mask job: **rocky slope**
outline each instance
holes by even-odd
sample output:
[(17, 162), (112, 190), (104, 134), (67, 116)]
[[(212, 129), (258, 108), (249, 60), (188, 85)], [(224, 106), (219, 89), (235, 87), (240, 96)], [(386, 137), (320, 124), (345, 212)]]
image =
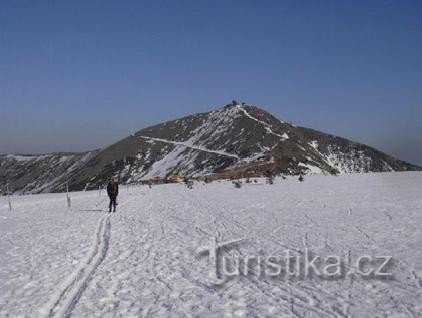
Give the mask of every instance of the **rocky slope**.
[(8, 181), (10, 185), (10, 191), (20, 193), (33, 193), (59, 191), (65, 190), (65, 183), (69, 178), (83, 167), (98, 151), (92, 151), (81, 153), (55, 153), (39, 155), (0, 155), (0, 180), (2, 180), (0, 187), (0, 193), (6, 193), (6, 182)]
[(71, 189), (89, 189), (104, 185), (111, 176), (117, 176), (122, 183), (134, 183), (159, 178), (163, 179), (176, 174), (193, 177), (209, 176), (220, 177), (237, 176), (255, 176), (271, 173), (297, 174), (318, 173), (336, 174), (343, 173), (420, 170), (420, 167), (398, 160), (371, 147), (345, 139), (281, 121), (262, 109), (250, 105), (233, 103), (215, 111), (197, 114), (145, 128), (102, 150), (88, 153), (65, 155), (56, 154), (37, 157), (31, 156), (31, 160), (14, 159), (9, 156), (0, 157), (0, 177), (9, 179), (15, 190), (36, 192), (59, 191), (64, 180), (69, 180)]

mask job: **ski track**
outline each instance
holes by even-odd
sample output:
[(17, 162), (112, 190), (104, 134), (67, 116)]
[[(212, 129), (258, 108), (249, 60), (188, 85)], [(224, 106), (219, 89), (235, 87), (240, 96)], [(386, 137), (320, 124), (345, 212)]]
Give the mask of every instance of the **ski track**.
[(105, 216), (101, 217), (94, 235), (95, 237), (93, 245), (90, 252), (77, 270), (72, 274), (68, 278), (62, 285), (60, 291), (56, 293), (54, 298), (41, 309), (41, 313), (42, 317), (69, 317), (72, 311), (88, 284), (92, 276), (97, 268), (105, 258), (108, 250), (110, 236), (111, 218), (111, 212)]
[[(72, 273), (68, 277), (61, 285), (60, 290), (55, 293), (50, 301), (44, 306), (39, 311), (41, 317), (70, 317), (73, 310), (92, 278), (99, 265), (103, 262), (107, 254), (109, 246), (111, 223), (111, 218), (114, 213), (108, 213), (101, 217), (97, 225), (94, 235), (93, 243), (90, 251), (77, 269)], [(133, 197), (118, 205), (119, 210), (135, 198)], [(106, 202), (106, 197), (95, 204), (96, 208), (100, 204)], [(105, 210), (92, 209), (90, 210), (77, 210), (82, 212), (91, 211), (103, 211)]]
[[(300, 317), (376, 317), (382, 314), (388, 317), (417, 317), (422, 310), (422, 274), (418, 249), (421, 242), (421, 190), (413, 185), (420, 182), (422, 174), (405, 173), (346, 176), (313, 176), (300, 183), (294, 179), (278, 180), (271, 186), (260, 180), (261, 187), (246, 183), (241, 189), (235, 189), (229, 182), (215, 182), (205, 185), (196, 182), (191, 191), (182, 185), (168, 185), (134, 188), (120, 193), (121, 201), (117, 213), (98, 217), (98, 213), (77, 212), (107, 203), (97, 196), (95, 202), (88, 206), (78, 207), (78, 195), (74, 198), (73, 218), (97, 217), (96, 226), (90, 227), (93, 241), (89, 250), (59, 287), (48, 296), (50, 300), (42, 309), (43, 317)], [(211, 284), (208, 278), (208, 258), (197, 253), (198, 248), (209, 245), (211, 237), (226, 241), (248, 238), (224, 252), (233, 255), (254, 255), (261, 249), (279, 256), (287, 248), (301, 256), (305, 247), (322, 256), (327, 254), (346, 255), (348, 259), (367, 252), (382, 255), (392, 254), (397, 261), (394, 267), (395, 277), (391, 280), (367, 280), (351, 275), (339, 280), (297, 279), (273, 279), (257, 276), (256, 267), (248, 268), (254, 275), (229, 279), (222, 285)], [(1, 237), (7, 249), (16, 243), (12, 232)], [(8, 295), (8, 302), (0, 302), (0, 308), (16, 298), (21, 299), (17, 289), (15, 294)], [(34, 316), (32, 312), (23, 310), (12, 316)], [(31, 203), (29, 199), (22, 208), (28, 209)], [(12, 217), (7, 213), (0, 210), (1, 216)], [(351, 263), (346, 269), (355, 269)], [(8, 316), (4, 310), (0, 316)]]

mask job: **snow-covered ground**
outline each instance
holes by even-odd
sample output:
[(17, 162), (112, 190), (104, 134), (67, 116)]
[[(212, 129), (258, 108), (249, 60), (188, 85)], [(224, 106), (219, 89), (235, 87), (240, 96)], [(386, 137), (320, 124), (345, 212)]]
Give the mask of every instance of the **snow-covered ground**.
[[(298, 182), (297, 178), (277, 179), (274, 185), (266, 185), (264, 179), (237, 189), (229, 182), (195, 183), (193, 190), (177, 184), (148, 187), (121, 187), (117, 214), (106, 213), (107, 202), (104, 191), (100, 197), (98, 191), (71, 193), (72, 207), (67, 209), (65, 194), (44, 194), (12, 197), (13, 211), (9, 211), (6, 197), (0, 197), (0, 317), (262, 317), (422, 317), (422, 173), (404, 172), (331, 176), (307, 176), (304, 182)], [(272, 277), (256, 274), (233, 277), (218, 285), (209, 280), (210, 267), (208, 254), (198, 255), (198, 248), (209, 245), (214, 238), (219, 242), (241, 239), (247, 239), (220, 252), (227, 257), (254, 255), (281, 255), (287, 248), (300, 255), (307, 249), (318, 255), (337, 255), (355, 259), (362, 255), (392, 255), (393, 261), (388, 269), (394, 276), (386, 278), (365, 278), (358, 275), (347, 275), (333, 279), (314, 277)]]

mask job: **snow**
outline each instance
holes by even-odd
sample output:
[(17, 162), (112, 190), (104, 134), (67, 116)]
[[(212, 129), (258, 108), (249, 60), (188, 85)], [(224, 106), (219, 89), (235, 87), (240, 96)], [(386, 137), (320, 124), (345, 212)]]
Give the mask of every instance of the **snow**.
[(230, 131), (233, 124), (235, 120), (241, 116), (237, 108), (235, 106), (230, 108), (225, 108), (209, 113), (206, 118), (201, 125), (192, 131), (190, 139), (186, 142), (190, 145), (203, 145), (204, 147), (204, 142), (216, 141)]
[(144, 139), (156, 141), (173, 144), (176, 145), (197, 150), (216, 154), (234, 158), (239, 159), (237, 155), (229, 153), (224, 151), (207, 149), (206, 147), (198, 146), (196, 146), (189, 142), (184, 142), (172, 141), (160, 138), (151, 137), (143, 136), (139, 136), (139, 137)]
[[(68, 167), (66, 171), (60, 175), (54, 178), (38, 187), (36, 187), (31, 191), (34, 192), (48, 192), (52, 190), (54, 186), (57, 186), (57, 183), (63, 183), (63, 187), (65, 182), (64, 177), (71, 174), (74, 171), (82, 164), (86, 162), (92, 157), (93, 153), (92, 152), (88, 152), (77, 161), (69, 167)], [(59, 159), (59, 163), (63, 163), (72, 158), (71, 156), (64, 156)], [(67, 158), (65, 159), (63, 161), (63, 158)]]
[(314, 165), (302, 163), (300, 163), (297, 165), (303, 167), (307, 168), (310, 174), (322, 174), (323, 172), (320, 168)]
[[(327, 146), (327, 154), (322, 153), (318, 150), (319, 145), (317, 140), (312, 140), (309, 144), (321, 157), (328, 165), (337, 170), (340, 174), (357, 173), (363, 173), (371, 171), (372, 159), (370, 156), (366, 155), (364, 151), (360, 150), (352, 149), (344, 153), (338, 146), (330, 145)], [(395, 171), (392, 167), (383, 160), (380, 161), (383, 163), (383, 169), (386, 171)]]
[[(151, 143), (159, 142), (168, 144), (170, 149), (167, 153), (163, 151), (163, 156), (145, 171), (139, 173), (139, 169), (131, 175), (130, 180), (134, 181), (139, 180), (146, 180), (155, 177), (159, 177), (163, 178), (169, 174), (176, 172), (196, 176), (200, 174), (203, 175), (213, 172), (214, 168), (211, 163), (210, 167), (203, 169), (197, 167), (195, 163), (201, 151), (225, 157), (234, 158), (236, 162), (240, 162), (241, 158), (237, 155), (229, 152), (224, 149), (227, 145), (220, 145), (220, 149), (211, 149), (212, 145), (208, 146), (209, 140), (216, 140), (230, 130), (234, 120), (241, 115), (235, 107), (229, 109), (223, 109), (209, 113), (200, 125), (189, 134), (189, 138), (185, 140), (172, 140), (142, 135), (137, 135), (137, 137)], [(128, 171), (122, 171), (123, 174)]]
[(320, 156), (324, 160), (326, 164), (335, 169), (341, 174), (351, 173), (358, 172), (365, 172), (365, 169), (369, 164), (370, 157), (367, 158), (361, 155), (359, 162), (354, 162), (353, 158), (354, 154), (353, 152), (346, 154), (340, 151), (334, 151), (332, 146), (328, 146), (328, 154), (321, 153), (318, 148), (319, 144), (317, 140), (314, 140), (308, 143)]
[[(0, 317), (284, 317), (418, 317), (422, 311), (422, 228), (422, 172), (393, 172), (334, 176), (308, 175), (303, 182), (298, 182), (297, 177), (277, 178), (274, 185), (267, 185), (263, 178), (237, 189), (229, 182), (195, 183), (192, 190), (176, 184), (147, 187), (121, 187), (117, 214), (106, 214), (107, 198), (96, 191), (70, 193), (72, 207), (67, 209), (65, 193), (11, 196), (13, 211), (9, 211), (6, 196), (0, 198)], [(210, 240), (233, 241), (247, 239), (221, 253), (228, 256), (281, 254), (287, 247), (299, 254), (308, 248), (318, 255), (347, 255), (353, 258), (363, 255), (391, 255), (394, 261), (391, 270), (395, 276), (388, 279), (364, 278), (354, 275), (333, 279), (309, 277), (287, 279), (250, 276), (234, 277), (217, 286), (209, 281), (209, 258), (198, 253), (199, 248), (210, 245)]]
[(317, 140), (314, 140), (312, 141), (308, 144), (316, 150), (318, 150), (318, 148), (319, 144)]
[(37, 158), (37, 156), (29, 155), (18, 155), (10, 154), (6, 156), (9, 159), (13, 159), (19, 162), (23, 162), (33, 160)]
[(51, 192), (53, 188), (57, 188), (64, 184), (69, 175), (71, 174), (90, 159), (98, 152), (93, 151), (82, 154), (65, 154), (55, 153), (39, 155), (13, 155), (15, 154), (6, 155), (5, 170), (6, 175), (21, 175), (16, 178), (28, 179), (24, 177), (25, 174), (31, 175), (31, 171), (36, 170), (37, 178), (32, 178), (31, 182), (24, 181), (26, 185), (17, 190), (13, 189), (14, 193), (24, 193)]
[[(364, 151), (357, 151), (353, 149), (348, 152), (344, 153), (339, 149), (330, 145), (328, 147), (328, 154), (324, 156), (327, 163), (331, 166), (337, 169), (341, 174), (348, 173), (357, 173), (355, 172), (363, 173), (369, 171), (371, 166), (372, 161), (371, 157), (365, 155)], [(386, 164), (385, 169), (391, 171), (391, 167)]]
[[(286, 133), (280, 134), (273, 132), (271, 125), (263, 121), (258, 119), (253, 116), (245, 109), (241, 106), (239, 105), (235, 106), (249, 118), (263, 125), (264, 125), (265, 128), (267, 132), (280, 138), (281, 138), (282, 141), (289, 139), (289, 137)], [(282, 121), (279, 122), (283, 123)]]
[(185, 152), (186, 148), (182, 146), (178, 145), (174, 150), (170, 152), (166, 155), (160, 160), (155, 161), (151, 167), (146, 174), (142, 176), (142, 180), (147, 180), (151, 179), (155, 177), (163, 177), (167, 175), (178, 164), (182, 164), (186, 162), (187, 158), (182, 154)]

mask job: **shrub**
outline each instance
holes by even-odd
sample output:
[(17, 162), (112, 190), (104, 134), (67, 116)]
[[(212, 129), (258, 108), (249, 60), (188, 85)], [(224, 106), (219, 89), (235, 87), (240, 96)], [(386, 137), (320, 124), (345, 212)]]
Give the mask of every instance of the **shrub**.
[(193, 187), (193, 180), (186, 178), (185, 177), (184, 182), (185, 184), (188, 189), (192, 189)]
[(211, 178), (205, 177), (204, 180), (205, 184), (206, 182), (207, 184), (212, 182), (213, 180)]
[(267, 184), (273, 184), (274, 182), (274, 177), (275, 175), (273, 171), (272, 170), (268, 170), (265, 172), (266, 180)]
[(242, 182), (238, 180), (234, 181), (233, 182), (235, 188), (240, 189), (242, 186)]

